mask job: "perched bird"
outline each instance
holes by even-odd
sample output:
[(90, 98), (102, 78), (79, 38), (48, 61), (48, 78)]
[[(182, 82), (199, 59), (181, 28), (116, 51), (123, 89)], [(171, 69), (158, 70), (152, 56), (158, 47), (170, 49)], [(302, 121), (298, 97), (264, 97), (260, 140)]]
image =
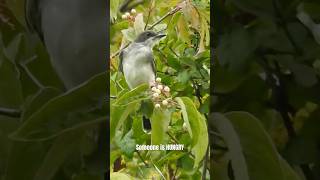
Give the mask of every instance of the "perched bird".
[(138, 35), (134, 42), (133, 42), (126, 48), (121, 51), (119, 56), (120, 58), (119, 69), (124, 75), (126, 81), (130, 89), (132, 89), (143, 83), (147, 83), (151, 85), (155, 82), (156, 75), (156, 71), (153, 52), (152, 49), (155, 44), (163, 37), (166, 35), (160, 34), (147, 30), (149, 31), (145, 31)]
[[(165, 36), (164, 34), (159, 34), (152, 31), (145, 31), (138, 35), (138, 36), (133, 43), (132, 43), (126, 48), (121, 51), (119, 57), (120, 57), (119, 70), (123, 73), (127, 83), (130, 89), (134, 88), (141, 84), (146, 83), (150, 85), (155, 83), (156, 74), (156, 70), (152, 48), (161, 38)], [(149, 118), (148, 120), (144, 114), (143, 119), (143, 123), (144, 129), (149, 130), (151, 129), (151, 124)], [(148, 104), (143, 102), (142, 107)]]
[(42, 40), (46, 47), (50, 56), (51, 63), (59, 76), (68, 90), (87, 80), (94, 75), (103, 72), (107, 70), (107, 59), (106, 55), (107, 49), (107, 23), (108, 19), (106, 9), (108, 1), (102, 0), (26, 0), (25, 6), (26, 10), (26, 19), (28, 26), (32, 31), (36, 32)]

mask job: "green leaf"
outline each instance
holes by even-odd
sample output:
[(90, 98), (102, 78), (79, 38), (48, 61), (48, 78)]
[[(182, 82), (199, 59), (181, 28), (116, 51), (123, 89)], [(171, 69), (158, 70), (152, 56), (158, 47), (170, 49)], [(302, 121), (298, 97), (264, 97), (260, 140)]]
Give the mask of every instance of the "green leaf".
[(116, 172), (114, 172), (110, 174), (110, 179), (113, 180), (134, 180), (134, 178), (133, 178), (128, 175), (124, 173)]
[(218, 45), (217, 50), (218, 59), (221, 64), (221, 65), (226, 66), (231, 70), (236, 72), (240, 72), (245, 70), (248, 64), (249, 58), (252, 54), (256, 48), (257, 45), (255, 43), (252, 37), (248, 31), (246, 29), (242, 28), (236, 28), (229, 34), (224, 34), (221, 38), (221, 43)]
[(240, 140), (242, 151), (245, 156), (247, 166), (250, 179), (269, 180), (283, 180), (285, 177), (281, 167), (281, 163), (279, 159), (279, 155), (274, 146), (271, 139), (263, 127), (259, 120), (250, 114), (246, 112), (230, 112), (225, 114), (225, 116), (232, 124)]
[[(19, 129), (10, 135), (10, 137), (16, 140), (28, 141), (43, 140), (54, 137), (63, 132), (72, 130), (81, 127), (85, 127), (91, 124), (96, 124), (107, 119), (96, 113), (90, 114), (90, 111), (99, 109), (101, 105), (101, 100), (106, 96), (105, 91), (105, 84), (107, 76), (104, 72), (100, 74), (95, 76), (86, 82), (80, 85), (80, 86), (50, 100), (35, 113), (23, 123)], [(80, 110), (86, 112), (81, 114)]]
[(17, 69), (13, 63), (7, 58), (6, 57), (0, 49), (0, 106), (3, 106), (9, 108), (19, 108), (20, 105), (22, 101), (21, 87), (19, 77), (19, 73)]
[(239, 137), (233, 126), (229, 120), (223, 115), (219, 113), (213, 113), (212, 118), (212, 119), (215, 123), (215, 125), (217, 129), (221, 134), (222, 135), (229, 150), (229, 154), (235, 179), (235, 180), (250, 179), (249, 177), (248, 170), (246, 162), (241, 145)]
[(290, 166), (282, 157), (278, 157), (280, 158), (280, 162), (282, 167), (283, 172), (285, 176), (285, 180), (301, 180), (301, 179), (298, 175)]
[(300, 10), (300, 12), (298, 12), (297, 17), (308, 29), (309, 27), (309, 29), (313, 35), (315, 40), (319, 45), (320, 43), (320, 24), (316, 24), (312, 18), (311, 19), (310, 15), (305, 12), (306, 11)]
[(10, 147), (10, 153), (8, 158), (8, 162), (6, 170), (5, 178), (3, 178), (7, 180), (28, 179), (33, 179), (36, 172), (43, 161), (43, 157), (44, 158), (46, 153), (46, 149), (44, 148), (43, 144), (36, 142), (13, 142)]
[(110, 1), (110, 18), (111, 22), (115, 22), (113, 21), (117, 20), (117, 14), (119, 10), (120, 0), (114, 0)]
[(124, 38), (125, 39), (131, 42), (133, 42), (135, 40), (136, 36), (135, 29), (131, 27), (130, 27), (127, 29), (121, 30), (122, 33)]
[(126, 93), (122, 95), (114, 102), (113, 106), (124, 106), (128, 105), (132, 103), (138, 102), (140, 101), (148, 98), (147, 95), (146, 91), (148, 90), (149, 86), (148, 84), (142, 84)]
[(136, 147), (136, 143), (135, 139), (131, 138), (133, 137), (133, 132), (131, 129), (117, 144), (117, 145), (121, 150), (124, 154), (125, 155), (130, 158), (132, 158)]
[(133, 112), (137, 109), (138, 105), (138, 103), (136, 102), (126, 106), (117, 106), (111, 105), (111, 109), (110, 114), (111, 114), (110, 121), (110, 142), (112, 142), (117, 130), (121, 127), (124, 122), (132, 112)]
[(241, 9), (248, 12), (259, 16), (268, 17), (273, 17), (275, 13), (274, 10), (273, 4), (271, 0), (261, 0), (257, 1), (247, 0), (231, 0), (231, 2), (232, 2)]
[(51, 180), (64, 161), (65, 161), (69, 154), (73, 153), (75, 149), (79, 148), (79, 143), (83, 134), (81, 131), (74, 131), (72, 132), (66, 133), (57, 138), (50, 149), (47, 153), (40, 168), (39, 169), (36, 174), (34, 180)]
[(181, 109), (183, 116), (184, 121), (187, 125), (187, 129), (192, 139), (192, 151), (195, 156), (195, 160), (194, 167), (198, 167), (199, 166), (199, 162), (203, 159), (206, 153), (208, 145), (208, 131), (207, 127), (206, 120), (198, 111), (195, 106), (193, 102), (190, 98), (186, 97), (177, 97), (175, 99), (181, 107)]
[(151, 134), (151, 144), (153, 145), (157, 145), (164, 144), (166, 136), (166, 132), (167, 132), (170, 120), (171, 114), (171, 112), (170, 111), (166, 109), (154, 108), (154, 110), (151, 119), (151, 125), (152, 129)]
[(48, 88), (41, 89), (40, 91), (29, 100), (29, 102), (26, 102), (24, 110), (22, 116), (23, 121), (28, 119), (32, 114), (36, 112), (47, 102), (51, 99), (61, 94), (61, 92), (57, 89), (48, 87)]

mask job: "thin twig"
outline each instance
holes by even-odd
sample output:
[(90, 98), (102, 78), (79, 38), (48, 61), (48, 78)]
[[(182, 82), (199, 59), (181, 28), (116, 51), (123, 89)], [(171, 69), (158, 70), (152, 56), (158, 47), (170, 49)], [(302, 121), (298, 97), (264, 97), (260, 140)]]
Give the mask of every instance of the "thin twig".
[(151, 13), (153, 9), (152, 4), (153, 6), (154, 0), (152, 0), (150, 3), (148, 10), (148, 14), (146, 22), (144, 29), (145, 31), (148, 25)]
[(16, 109), (2, 108), (0, 108), (0, 115), (11, 117), (17, 118), (21, 117), (21, 111)]
[(153, 24), (148, 28), (149, 30), (153, 28), (158, 24), (168, 17), (169, 16), (173, 15), (174, 14), (180, 10), (181, 10), (181, 7), (180, 6), (176, 6), (175, 8), (170, 11), (156, 22)]
[(146, 166), (148, 167), (149, 166), (145, 161), (139, 152), (140, 151), (136, 151), (138, 155), (141, 160), (145, 165)]

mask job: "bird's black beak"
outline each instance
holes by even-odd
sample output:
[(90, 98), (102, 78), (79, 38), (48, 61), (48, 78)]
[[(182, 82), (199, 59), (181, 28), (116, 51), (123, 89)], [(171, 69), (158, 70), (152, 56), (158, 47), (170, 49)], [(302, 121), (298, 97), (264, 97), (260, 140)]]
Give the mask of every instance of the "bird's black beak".
[(159, 34), (155, 37), (159, 39), (166, 36), (165, 34)]

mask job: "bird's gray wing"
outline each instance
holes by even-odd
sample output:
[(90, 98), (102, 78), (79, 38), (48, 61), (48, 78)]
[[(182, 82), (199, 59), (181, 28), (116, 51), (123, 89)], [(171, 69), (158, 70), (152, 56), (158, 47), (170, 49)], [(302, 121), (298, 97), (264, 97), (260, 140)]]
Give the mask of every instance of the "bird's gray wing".
[(155, 62), (153, 55), (150, 56), (153, 57), (149, 59), (152, 59), (151, 65), (155, 76), (156, 78), (157, 72)]
[(124, 50), (122, 50), (119, 55), (119, 61), (120, 59), (119, 64), (118, 68), (119, 70), (119, 71), (123, 73), (123, 56)]

